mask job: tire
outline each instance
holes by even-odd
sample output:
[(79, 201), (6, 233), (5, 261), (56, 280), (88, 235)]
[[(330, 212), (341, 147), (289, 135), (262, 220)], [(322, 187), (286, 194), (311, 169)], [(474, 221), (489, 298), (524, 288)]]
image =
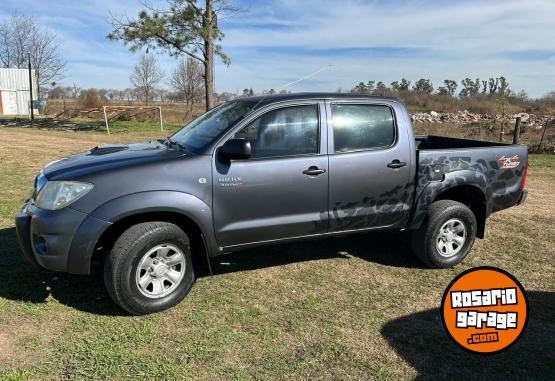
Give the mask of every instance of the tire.
[(450, 268), (460, 263), (469, 253), (473, 245), (476, 236), (477, 228), (476, 218), (471, 210), (465, 204), (450, 200), (441, 200), (435, 202), (430, 205), (426, 218), (419, 229), (412, 232), (412, 244), (413, 250), (418, 258), (424, 263), (430, 267), (435, 268)]
[(176, 225), (165, 222), (145, 222), (133, 226), (127, 229), (116, 241), (104, 264), (104, 282), (108, 293), (115, 303), (128, 312), (134, 315), (142, 315), (161, 311), (174, 306), (183, 300), (193, 286), (195, 279), (189, 239), (186, 233)]

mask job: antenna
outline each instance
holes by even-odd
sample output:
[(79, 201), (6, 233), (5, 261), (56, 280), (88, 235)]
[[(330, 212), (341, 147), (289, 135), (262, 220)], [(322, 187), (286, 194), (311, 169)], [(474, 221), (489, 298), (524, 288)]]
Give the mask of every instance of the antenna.
[[(328, 69), (333, 66), (330, 64), (327, 65), (319, 69), (304, 77), (276, 88), (276, 91), (281, 90), (294, 84), (301, 82), (314, 76)], [(260, 103), (269, 95), (267, 94), (266, 94), (258, 101), (252, 109), (251, 112), (255, 110)]]

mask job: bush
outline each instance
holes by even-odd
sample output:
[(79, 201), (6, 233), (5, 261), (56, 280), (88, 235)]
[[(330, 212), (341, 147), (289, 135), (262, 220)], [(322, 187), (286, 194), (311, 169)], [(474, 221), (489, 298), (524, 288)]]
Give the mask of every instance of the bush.
[(78, 100), (79, 104), (81, 108), (99, 108), (104, 105), (108, 104), (108, 100), (104, 97), (99, 95), (97, 91), (93, 89), (83, 90), (80, 94)]

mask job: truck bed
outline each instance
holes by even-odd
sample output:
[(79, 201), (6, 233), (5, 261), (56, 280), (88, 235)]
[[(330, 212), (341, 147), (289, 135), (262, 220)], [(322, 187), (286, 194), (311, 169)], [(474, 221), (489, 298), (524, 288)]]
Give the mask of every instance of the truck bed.
[(473, 148), (481, 147), (504, 146), (509, 146), (510, 144), (464, 139), (446, 137), (430, 135), (420, 135), (415, 137), (417, 149), (427, 150), (442, 149), (450, 149)]
[(416, 158), (418, 163), (416, 176), (414, 220), (418, 224), (425, 214), (429, 204), (445, 190), (457, 186), (464, 186), (470, 194), (477, 188), (483, 196), (482, 202), (486, 204), (486, 216), (494, 212), (511, 207), (519, 203), (525, 195), (523, 188), (523, 179), (526, 173), (528, 156), (526, 145), (509, 144), (433, 136), (416, 136)]

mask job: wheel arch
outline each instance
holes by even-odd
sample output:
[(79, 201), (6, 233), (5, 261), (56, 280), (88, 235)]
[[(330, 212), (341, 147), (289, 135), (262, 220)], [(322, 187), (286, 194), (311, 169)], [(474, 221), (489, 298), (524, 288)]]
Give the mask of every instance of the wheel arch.
[[(89, 274), (93, 263), (101, 262), (119, 235), (131, 226), (142, 222), (163, 221), (173, 223), (183, 229), (189, 236), (193, 250), (200, 254), (195, 256), (195, 268), (201, 276), (211, 272), (209, 258), (217, 247), (212, 227), (212, 213), (210, 207), (195, 196), (179, 192), (159, 191), (161, 192), (146, 192), (129, 195), (109, 201), (92, 212), (90, 218), (97, 220), (109, 221), (109, 225), (101, 230), (94, 232), (80, 232), (82, 227), (85, 231), (86, 224), (82, 224), (74, 238), (68, 259), (68, 272), (79, 274)], [(87, 241), (85, 245), (78, 241)]]
[(463, 185), (459, 185), (444, 189), (437, 195), (434, 201), (445, 200), (450, 200), (459, 202), (467, 206), (473, 213), (476, 219), (477, 227), (477, 231), (476, 236), (483, 239), (485, 235), (485, 224), (487, 216), (487, 201), (485, 193), (478, 186), (471, 184), (465, 184)]
[(477, 224), (477, 237), (484, 238), (485, 232), (485, 224), (488, 213), (487, 180), (484, 174), (480, 172), (472, 170), (460, 170), (447, 173), (442, 181), (429, 181), (421, 191), (416, 199), (413, 208), (413, 216), (408, 228), (412, 230), (419, 228), (423, 222), (427, 214), (430, 205), (434, 202), (440, 200), (451, 200), (460, 202), (466, 205), (471, 209), (475, 216)]

